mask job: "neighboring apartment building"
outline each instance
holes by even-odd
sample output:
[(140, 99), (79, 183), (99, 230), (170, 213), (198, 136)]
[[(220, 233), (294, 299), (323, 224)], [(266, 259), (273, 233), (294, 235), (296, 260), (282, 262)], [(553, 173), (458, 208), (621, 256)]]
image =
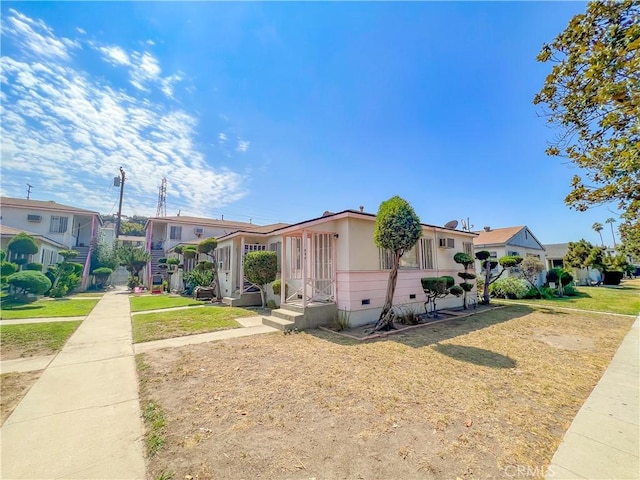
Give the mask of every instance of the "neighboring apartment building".
[[(476, 232), (477, 236), (473, 241), (474, 252), (483, 251), (489, 251), (492, 258), (498, 259), (504, 256), (519, 256), (524, 258), (532, 256), (538, 258), (542, 263), (546, 265), (546, 255), (545, 248), (537, 239), (528, 227), (524, 226), (517, 226), (513, 227), (499, 228), (484, 227), (484, 230)], [(481, 271), (480, 261), (476, 260), (476, 271)], [(518, 267), (511, 269), (511, 274), (518, 274)], [(544, 282), (542, 273), (538, 282)], [(504, 272), (503, 277), (509, 276), (510, 272)], [(498, 270), (502, 267), (495, 267)]]
[(0, 197), (1, 222), (3, 229), (3, 237), (9, 238), (4, 233), (4, 227), (10, 227), (18, 231), (23, 231), (40, 240), (41, 250), (32, 259), (46, 266), (58, 262), (57, 251), (64, 249), (72, 249), (78, 251), (79, 256), (74, 260), (85, 265), (83, 276), (82, 287), (86, 287), (89, 273), (91, 250), (95, 247), (96, 240), (102, 221), (99, 212), (87, 210), (50, 201), (29, 200), (6, 197)]
[[(332, 321), (338, 310), (349, 313), (352, 327), (376, 321), (384, 303), (392, 256), (375, 245), (374, 240), (375, 215), (361, 211), (347, 210), (337, 213), (326, 212), (323, 216), (268, 231), (240, 230), (218, 238), (218, 257), (221, 288), (226, 302), (235, 305), (259, 305), (260, 298), (255, 288), (244, 277), (243, 258), (249, 252), (259, 250), (271, 250), (278, 252), (282, 290), (276, 298), (271, 291), (269, 297), (280, 304), (280, 310), (298, 312), (285, 314), (289, 319), (296, 315), (310, 317), (302, 325), (311, 326)], [(420, 281), (421, 277), (451, 275), (459, 282), (457, 275), (463, 268), (452, 260), (456, 252), (473, 253), (473, 239), (477, 234), (423, 223), (423, 236), (414, 248), (403, 254), (393, 304), (411, 306), (416, 310), (424, 312), (425, 297)], [(450, 308), (461, 305), (462, 299), (451, 296), (439, 301), (439, 308)]]
[(238, 222), (221, 219), (212, 219), (186, 216), (150, 217), (145, 226), (146, 236), (145, 247), (152, 255), (152, 259), (149, 263), (143, 275), (144, 284), (149, 287), (153, 275), (164, 273), (158, 267), (158, 259), (169, 256), (175, 246), (180, 245), (197, 244), (206, 239), (212, 237), (218, 238), (241, 229), (251, 231), (265, 228), (269, 230), (286, 225), (284, 224), (276, 224), (264, 227), (247, 222)]

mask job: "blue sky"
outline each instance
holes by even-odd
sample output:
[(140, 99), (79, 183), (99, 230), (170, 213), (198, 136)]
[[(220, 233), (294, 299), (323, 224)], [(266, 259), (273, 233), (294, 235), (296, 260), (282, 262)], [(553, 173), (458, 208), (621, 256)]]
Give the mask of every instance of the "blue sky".
[[(617, 216), (614, 206), (602, 206), (581, 214), (563, 205), (575, 168), (543, 153), (554, 134), (531, 101), (551, 67), (535, 61), (542, 43), (551, 41), (586, 4), (579, 2), (389, 2), (275, 3), (223, 2), (2, 2), (2, 195), (25, 197), (27, 182), (33, 186), (30, 198), (55, 201), (116, 214), (119, 189), (112, 185), (121, 165), (127, 173), (123, 214), (155, 215), (161, 178), (168, 178), (167, 213), (232, 219), (257, 223), (298, 222), (331, 211), (362, 207), (374, 213), (382, 201), (397, 194), (410, 202), (423, 222), (437, 225), (468, 218), (476, 229), (527, 224), (543, 244), (585, 239), (600, 243), (590, 225)], [(606, 243), (612, 243), (609, 228), (603, 231)]]

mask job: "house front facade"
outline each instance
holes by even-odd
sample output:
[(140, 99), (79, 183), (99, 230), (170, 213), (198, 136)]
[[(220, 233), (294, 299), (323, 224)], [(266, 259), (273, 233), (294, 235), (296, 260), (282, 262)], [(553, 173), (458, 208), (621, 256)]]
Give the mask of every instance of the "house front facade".
[[(339, 311), (348, 313), (352, 327), (376, 321), (384, 303), (389, 275), (393, 262), (390, 252), (379, 249), (374, 242), (375, 215), (355, 210), (346, 210), (338, 213), (326, 212), (323, 216), (266, 232), (241, 230), (219, 238), (217, 251), (222, 292), (229, 304), (239, 304), (259, 300), (256, 290), (244, 277), (244, 256), (251, 251), (270, 250), (277, 252), (280, 267), (279, 276), (282, 287), (279, 296), (269, 292), (269, 298), (280, 304), (281, 309), (293, 309), (303, 315), (313, 315), (314, 309), (325, 305), (326, 314), (333, 316)], [(402, 255), (393, 303), (424, 312), (425, 297), (420, 279), (424, 277), (451, 275), (458, 283), (462, 281), (457, 275), (463, 268), (452, 259), (457, 251), (472, 254), (474, 233), (423, 224), (423, 235), (416, 246)], [(450, 296), (439, 301), (439, 308), (461, 306), (462, 299)], [(318, 318), (318, 322), (327, 323), (332, 319)]]
[[(514, 226), (516, 227), (497, 228), (485, 227), (483, 231), (477, 231), (477, 235), (473, 241), (474, 253), (481, 251), (489, 251), (492, 259), (498, 259), (504, 256), (534, 257), (538, 259), (546, 266), (546, 255), (545, 248), (537, 239), (528, 227), (524, 226)], [(514, 267), (511, 271), (506, 272), (501, 276), (506, 278), (510, 275), (520, 275), (518, 267)], [(480, 262), (476, 259), (476, 269), (479, 273), (481, 269)], [(541, 273), (538, 283), (544, 282), (544, 275)], [(502, 267), (496, 267), (497, 271)]]
[[(95, 246), (99, 229), (102, 224), (101, 216), (98, 212), (87, 210), (50, 201), (29, 200), (6, 197), (0, 197), (1, 220), (2, 226), (29, 233), (36, 238), (45, 239), (40, 245), (49, 245), (43, 251), (58, 251), (62, 249), (72, 249), (78, 251), (78, 256), (74, 261), (84, 264), (82, 287), (86, 288), (89, 273), (91, 252)], [(40, 253), (40, 259), (34, 261), (47, 265), (58, 261), (57, 255), (55, 259), (47, 253)], [(63, 247), (58, 249), (57, 244)]]

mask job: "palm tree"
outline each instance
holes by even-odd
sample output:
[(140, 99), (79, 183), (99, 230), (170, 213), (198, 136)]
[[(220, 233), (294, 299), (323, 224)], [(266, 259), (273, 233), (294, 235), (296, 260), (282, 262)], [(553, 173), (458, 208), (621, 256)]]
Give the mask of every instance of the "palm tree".
[(614, 249), (616, 247), (616, 243), (614, 231), (613, 227), (613, 223), (615, 223), (615, 219), (613, 218), (609, 218), (604, 222), (610, 224), (612, 233)]
[(597, 232), (600, 236), (602, 246), (604, 247), (604, 244), (601, 232), (603, 228), (603, 224), (597, 222), (592, 225), (592, 229)]

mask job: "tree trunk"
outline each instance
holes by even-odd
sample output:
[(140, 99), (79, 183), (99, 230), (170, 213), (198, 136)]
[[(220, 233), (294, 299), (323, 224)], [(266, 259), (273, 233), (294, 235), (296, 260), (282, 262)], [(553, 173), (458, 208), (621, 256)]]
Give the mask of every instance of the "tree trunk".
[(262, 308), (265, 308), (266, 306), (265, 297), (266, 299), (266, 285), (264, 285), (259, 287), (260, 293), (261, 294)]
[(216, 288), (216, 300), (218, 303), (222, 302), (222, 297), (220, 284), (218, 272), (218, 266), (217, 259), (215, 255), (213, 255), (214, 265), (213, 271), (215, 284)]
[(394, 257), (394, 265), (389, 275), (385, 303), (382, 309), (380, 316), (373, 331), (388, 330), (394, 329), (393, 322), (394, 317), (392, 307), (393, 298), (395, 291), (397, 280), (400, 257), (402, 255), (401, 251), (396, 251)]
[(489, 292), (489, 288), (491, 272), (491, 262), (489, 258), (485, 262), (485, 280), (483, 290), (483, 304), (489, 305), (490, 301)]

